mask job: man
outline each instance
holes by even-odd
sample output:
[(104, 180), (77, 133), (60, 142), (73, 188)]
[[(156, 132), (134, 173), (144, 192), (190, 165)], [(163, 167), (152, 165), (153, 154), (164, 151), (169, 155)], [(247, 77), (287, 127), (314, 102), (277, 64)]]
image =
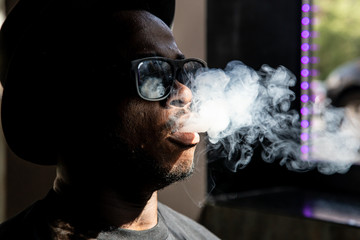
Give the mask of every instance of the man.
[(186, 59), (176, 45), (170, 28), (174, 12), (174, 1), (134, 1), (130, 4), (122, 1), (64, 1), (36, 0), (21, 2), (11, 13), (2, 30), (2, 40), (5, 57), (3, 64), (7, 70), (3, 77), (4, 93), (2, 109), (3, 127), (6, 138), (13, 151), (26, 160), (41, 164), (57, 164), (57, 174), (53, 188), (46, 197), (15, 217), (0, 226), (0, 239), (203, 239), (217, 239), (214, 235), (198, 224), (157, 202), (157, 190), (189, 176), (192, 172), (194, 149), (199, 140), (198, 133), (182, 133), (178, 131), (189, 112), (192, 95), (185, 83), (204, 67), (206, 63), (196, 59)]

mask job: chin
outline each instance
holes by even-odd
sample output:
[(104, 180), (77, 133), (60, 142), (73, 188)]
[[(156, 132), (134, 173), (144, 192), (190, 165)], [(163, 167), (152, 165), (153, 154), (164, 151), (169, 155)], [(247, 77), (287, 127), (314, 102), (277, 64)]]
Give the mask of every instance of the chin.
[(180, 164), (169, 171), (168, 172), (168, 173), (162, 177), (161, 181), (159, 181), (159, 185), (158, 189), (160, 189), (172, 184), (176, 182), (182, 181), (191, 176), (194, 171), (194, 166), (192, 163), (190, 166), (187, 164), (183, 166), (184, 165)]
[(171, 172), (181, 172), (185, 173), (192, 172), (194, 167), (193, 156), (192, 158), (188, 158), (180, 159), (173, 165), (170, 171)]
[[(111, 172), (115, 172), (114, 177), (119, 179), (113, 182), (121, 182), (121, 179), (132, 179), (136, 178), (136, 184), (142, 184), (150, 190), (154, 191), (159, 190), (171, 184), (185, 179), (192, 175), (194, 168), (194, 162), (193, 164), (195, 147), (180, 150), (172, 148), (170, 152), (169, 148), (160, 155), (158, 150), (155, 154), (151, 154), (143, 148), (139, 148), (129, 151), (129, 147), (123, 147), (123, 152), (119, 147), (111, 151), (115, 152), (112, 164), (108, 166)], [(152, 148), (156, 150), (156, 147)]]
[(165, 163), (160, 171), (158, 171), (158, 176), (159, 184), (160, 188), (166, 187), (167, 186), (171, 184), (185, 179), (191, 176), (194, 171), (194, 155), (195, 147), (192, 148), (184, 151), (180, 154), (178, 155), (172, 160)]

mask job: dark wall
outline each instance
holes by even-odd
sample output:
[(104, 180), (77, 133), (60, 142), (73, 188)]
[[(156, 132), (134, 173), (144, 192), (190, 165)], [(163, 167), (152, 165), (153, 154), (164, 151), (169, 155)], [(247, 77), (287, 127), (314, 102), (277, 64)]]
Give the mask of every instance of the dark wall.
[(53, 181), (55, 177), (55, 166), (42, 166), (27, 162), (17, 157), (11, 150), (7, 149), (6, 160), (6, 215), (6, 219), (10, 218), (17, 214), (36, 201), (44, 197), (52, 187)]
[(5, 5), (6, 13), (9, 13), (19, 0), (5, 0)]
[(240, 60), (257, 70), (263, 64), (268, 64), (273, 67), (283, 65), (295, 73), (299, 73), (300, 45), (300, 14), (301, 1), (293, 0), (230, 0), (222, 1), (208, 0), (208, 46), (207, 53), (209, 65), (215, 67), (224, 67), (226, 63), (232, 60)]

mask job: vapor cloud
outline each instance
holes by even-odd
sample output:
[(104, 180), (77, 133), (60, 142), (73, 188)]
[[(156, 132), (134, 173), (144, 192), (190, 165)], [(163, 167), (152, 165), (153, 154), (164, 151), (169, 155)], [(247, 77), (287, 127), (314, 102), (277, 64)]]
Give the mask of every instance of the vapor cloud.
[[(225, 164), (231, 171), (235, 171), (247, 165), (251, 160), (255, 146), (261, 146), (263, 160), (267, 162), (277, 161), (291, 170), (304, 171), (317, 167), (322, 173), (329, 174), (337, 172), (347, 172), (352, 162), (335, 159), (331, 162), (305, 161), (301, 159), (300, 142), (301, 129), (300, 124), (300, 117), (297, 111), (290, 109), (291, 103), (296, 97), (294, 92), (289, 89), (296, 84), (296, 78), (289, 70), (281, 66), (275, 69), (264, 64), (258, 72), (239, 61), (231, 61), (224, 70), (218, 69), (210, 69), (201, 73), (189, 84), (193, 93), (192, 114), (180, 131), (189, 132), (206, 132), (212, 147), (222, 150), (218, 153), (226, 156), (228, 160)], [(328, 139), (329, 129), (322, 129), (318, 134)], [(331, 154), (334, 149), (326, 149), (328, 144), (322, 144), (321, 151), (326, 151)], [(360, 146), (359, 142), (353, 141), (351, 151)], [(333, 130), (332, 142), (336, 139), (339, 133)]]

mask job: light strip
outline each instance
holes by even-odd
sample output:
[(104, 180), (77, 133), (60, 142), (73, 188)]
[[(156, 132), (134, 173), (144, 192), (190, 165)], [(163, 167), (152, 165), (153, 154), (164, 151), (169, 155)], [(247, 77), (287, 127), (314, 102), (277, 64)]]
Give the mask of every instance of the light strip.
[(311, 45), (312, 31), (312, 7), (311, 0), (302, 0), (301, 9), (302, 12), (301, 17), (301, 60), (300, 58), (301, 65), (300, 80), (301, 94), (300, 98), (301, 102), (301, 134), (300, 138), (301, 144), (301, 158), (304, 160), (309, 160), (311, 152), (310, 145), (311, 108), (310, 109), (311, 93), (311, 77), (313, 73), (311, 68), (312, 58), (312, 49)]

